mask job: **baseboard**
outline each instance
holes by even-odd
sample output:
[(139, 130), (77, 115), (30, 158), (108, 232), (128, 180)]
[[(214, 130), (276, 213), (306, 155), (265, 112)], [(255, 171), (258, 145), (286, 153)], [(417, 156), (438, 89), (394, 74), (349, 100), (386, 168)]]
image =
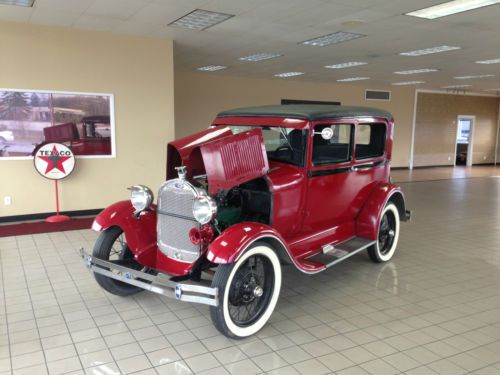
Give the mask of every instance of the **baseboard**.
[(391, 170), (409, 170), (409, 167), (399, 166), (401, 167), (391, 167)]
[(413, 169), (423, 169), (436, 168), (451, 167), (455, 167), (455, 165), (451, 165), (451, 164), (449, 165), (436, 165), (418, 166), (414, 166)]
[[(19, 222), (25, 221), (42, 220), (48, 217), (57, 214), (54, 212), (48, 212), (44, 213), (40, 213), (22, 215), (4, 216), (0, 217), (0, 223)], [(95, 216), (104, 209), (89, 209), (87, 210), (80, 210), (68, 211), (60, 212), (60, 214), (65, 215), (72, 217), (87, 216)]]

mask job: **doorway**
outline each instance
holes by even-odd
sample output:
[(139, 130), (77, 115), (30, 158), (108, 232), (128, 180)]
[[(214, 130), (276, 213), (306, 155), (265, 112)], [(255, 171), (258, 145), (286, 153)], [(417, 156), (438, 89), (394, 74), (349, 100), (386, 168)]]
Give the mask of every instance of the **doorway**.
[(455, 165), (472, 166), (473, 152), (473, 132), (475, 116), (459, 115), (457, 119), (456, 145), (455, 154)]

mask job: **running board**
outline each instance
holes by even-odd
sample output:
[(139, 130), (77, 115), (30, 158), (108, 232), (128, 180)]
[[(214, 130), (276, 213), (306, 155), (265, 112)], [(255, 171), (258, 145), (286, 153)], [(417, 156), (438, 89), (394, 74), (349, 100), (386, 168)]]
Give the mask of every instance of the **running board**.
[(324, 246), (322, 251), (304, 259), (305, 260), (324, 265), (327, 268), (332, 266), (344, 260), (373, 245), (377, 241), (365, 239), (360, 237), (352, 237), (352, 238), (336, 245), (335, 246), (329, 245)]

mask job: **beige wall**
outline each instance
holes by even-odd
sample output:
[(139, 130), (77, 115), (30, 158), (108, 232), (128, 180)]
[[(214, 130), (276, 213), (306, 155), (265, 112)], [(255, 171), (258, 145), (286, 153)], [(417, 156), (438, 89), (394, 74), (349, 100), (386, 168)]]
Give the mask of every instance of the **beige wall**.
[(176, 70), (175, 75), (175, 109), (176, 137), (184, 136), (206, 128), (217, 113), (223, 110), (244, 106), (271, 104), (279, 104), (282, 98), (312, 100), (339, 101), (344, 105), (358, 105), (376, 107), (390, 111), (395, 118), (396, 124), (392, 166), (409, 166), (409, 161), (414, 101), (414, 90), (409, 88), (391, 88), (392, 97), (390, 102), (374, 101), (364, 101), (364, 90), (363, 86), (330, 84), (274, 79), (260, 79), (237, 77), (215, 73), (201, 73)]
[(473, 133), (473, 164), (493, 163), (495, 159), (495, 153), (496, 137), (498, 121), (499, 99), (494, 97), (457, 95), (452, 95), (432, 93), (419, 93), (417, 103), (414, 154), (414, 166), (455, 165), (455, 149), (457, 126), (457, 116), (462, 115), (471, 115), (476, 117)]
[[(83, 32), (61, 28), (33, 26), (25, 24), (0, 23), (0, 88), (12, 88), (114, 93), (115, 102), (116, 142), (117, 157), (113, 159), (78, 159), (76, 168), (72, 175), (60, 183), (61, 210), (72, 210), (101, 208), (117, 200), (128, 199), (127, 186), (139, 183), (149, 185), (155, 192), (165, 176), (166, 143), (174, 137), (174, 115), (172, 42), (168, 40), (114, 35), (109, 33)], [(0, 160), (0, 216), (6, 216), (54, 211), (54, 184), (38, 175), (31, 160)], [(3, 204), (3, 196), (12, 196), (13, 203), (10, 207)]]

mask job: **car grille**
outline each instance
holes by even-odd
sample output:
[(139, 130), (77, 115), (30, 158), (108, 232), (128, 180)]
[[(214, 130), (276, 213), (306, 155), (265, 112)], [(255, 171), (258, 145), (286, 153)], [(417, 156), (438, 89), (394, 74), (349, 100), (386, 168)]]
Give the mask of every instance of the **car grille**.
[(158, 238), (158, 247), (163, 254), (178, 261), (190, 263), (196, 260), (200, 253), (200, 245), (194, 245), (189, 238), (189, 231), (193, 228), (200, 228), (200, 224), (194, 219), (192, 212), (192, 207), (196, 194), (193, 187), (189, 185), (186, 181), (175, 179), (166, 182), (160, 189), (158, 196), (158, 220), (157, 224)]

